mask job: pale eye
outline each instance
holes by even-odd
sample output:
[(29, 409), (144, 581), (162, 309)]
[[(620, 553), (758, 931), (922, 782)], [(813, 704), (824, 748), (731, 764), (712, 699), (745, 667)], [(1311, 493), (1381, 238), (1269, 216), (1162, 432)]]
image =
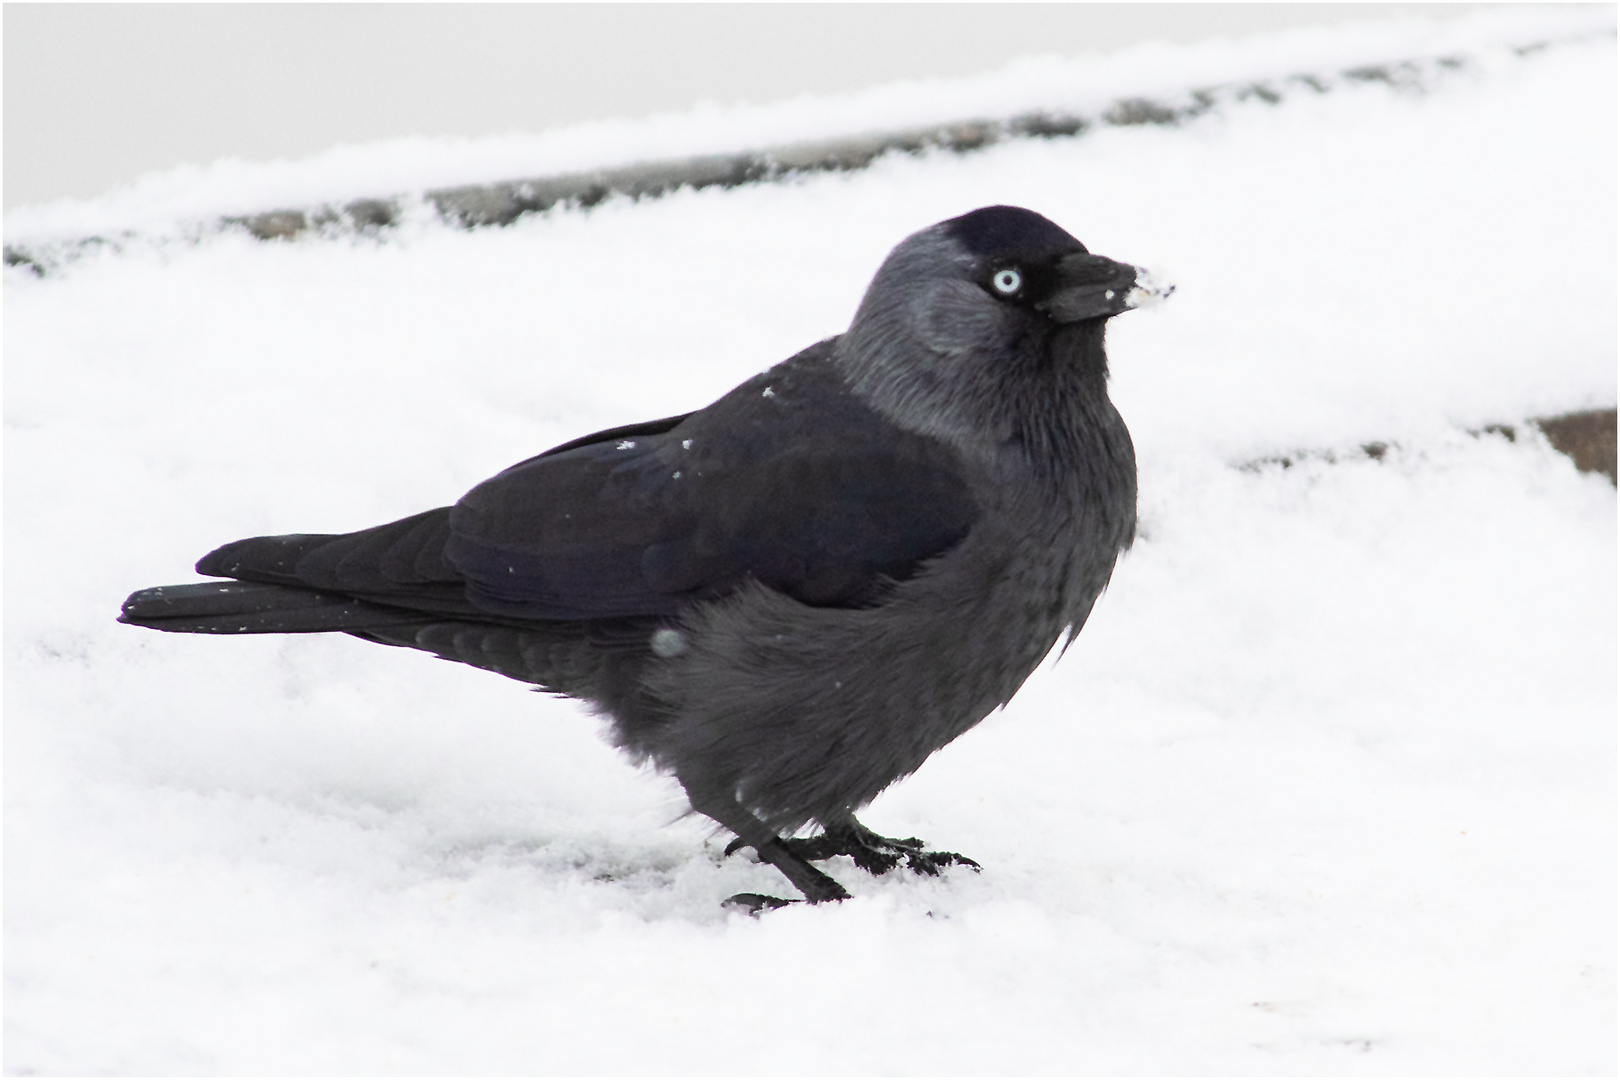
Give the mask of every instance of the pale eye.
[(998, 293), (1009, 296), (1015, 293), (1022, 287), (1022, 276), (1016, 269), (1006, 268), (997, 272), (992, 279), (993, 286)]

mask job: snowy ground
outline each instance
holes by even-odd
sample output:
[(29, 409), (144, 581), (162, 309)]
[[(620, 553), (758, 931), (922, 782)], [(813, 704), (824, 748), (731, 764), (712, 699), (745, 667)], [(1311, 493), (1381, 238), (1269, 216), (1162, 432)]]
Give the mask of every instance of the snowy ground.
[[(1369, 84), (1226, 107), (1184, 128), (1106, 128), (1076, 140), (1011, 142), (978, 155), (886, 159), (865, 172), (557, 213), (478, 233), (419, 222), (387, 236), (264, 244), (230, 233), (102, 251), (45, 278), (6, 271), (6, 1067), (7, 1072), (867, 1072), (1612, 1073), (1615, 1068), (1615, 491), (1522, 429), (1517, 442), (1468, 431), (1616, 401), (1615, 43), (1607, 8), (1585, 39), (1520, 56), (1488, 42), (1568, 36), (1566, 15), (1432, 27), (1133, 52), (1070, 73), (1089, 94), (1103, 71), (1125, 89), (1247, 64), (1256, 75), (1464, 48), (1471, 63), (1421, 94)], [(130, 589), (189, 579), (189, 564), (221, 541), (266, 532), (351, 530), (445, 502), (508, 463), (583, 431), (699, 407), (747, 375), (844, 326), (881, 255), (913, 228), (995, 201), (1038, 208), (1103, 254), (1164, 269), (1181, 287), (1171, 303), (1113, 324), (1114, 391), (1142, 460), (1142, 535), (1078, 643), (1011, 703), (872, 805), (869, 824), (969, 853), (985, 870), (883, 880), (834, 864), (855, 900), (750, 919), (720, 910), (721, 897), (782, 884), (688, 818), (671, 782), (621, 763), (583, 710), (490, 675), (345, 638), (221, 639), (158, 635), (111, 621)], [(399, 191), (398, 146), (367, 156), (266, 170), (226, 199), (237, 172), (212, 173), (195, 215)], [(6, 242), (152, 220), (183, 183), (167, 180), (95, 204), (45, 208), (8, 217)], [(990, 102), (1068, 104), (1050, 64), (974, 83)], [(700, 116), (716, 146), (763, 120)], [(418, 147), (464, 159), (421, 170), (474, 170), (477, 147)], [(1380, 462), (1356, 450), (1374, 439), (1393, 444)]]

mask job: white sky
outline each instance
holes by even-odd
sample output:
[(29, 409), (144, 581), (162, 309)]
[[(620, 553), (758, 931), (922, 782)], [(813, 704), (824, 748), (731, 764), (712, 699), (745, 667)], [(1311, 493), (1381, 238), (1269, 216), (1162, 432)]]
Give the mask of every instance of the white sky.
[(227, 157), (261, 160), (309, 155), (331, 146), (413, 135), (473, 136), (686, 109), (701, 101), (756, 103), (810, 93), (833, 93), (904, 78), (960, 76), (995, 68), (1022, 54), (1102, 52), (1145, 40), (1185, 41), (1420, 11), (1455, 16), (1488, 4), (970, 4), (950, 5), (420, 4), (7, 4), (4, 8), (4, 204), (7, 208), (67, 197), (91, 197), (147, 172)]

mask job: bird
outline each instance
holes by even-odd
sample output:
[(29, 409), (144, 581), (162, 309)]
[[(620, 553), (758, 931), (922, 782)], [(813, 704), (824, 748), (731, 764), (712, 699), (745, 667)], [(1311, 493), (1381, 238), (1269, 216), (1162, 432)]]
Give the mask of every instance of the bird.
[(726, 901), (753, 913), (791, 903), (841, 901), (852, 894), (816, 864), (843, 854), (872, 874), (905, 866), (922, 875), (977, 861), (869, 830), (855, 816), (881, 792), (1007, 702), (1058, 643), (1072, 644), (1136, 534), (1137, 473), (1133, 440), (1108, 394), (1107, 320), (1172, 292), (1146, 271), (1096, 254), (1048, 218), (1025, 208), (989, 205), (910, 234), (882, 261), (846, 331), (812, 345), (694, 412), (597, 431), (510, 466), (449, 505), (354, 533), (263, 536), (227, 543), (195, 564), (210, 582), (139, 589), (123, 603), (119, 621), (167, 632), (222, 634), (339, 632), (481, 668), (584, 702), (607, 719), (611, 740), (636, 763), (651, 763), (680, 782), (693, 812), (706, 816), (787, 878), (803, 899), (743, 893)]

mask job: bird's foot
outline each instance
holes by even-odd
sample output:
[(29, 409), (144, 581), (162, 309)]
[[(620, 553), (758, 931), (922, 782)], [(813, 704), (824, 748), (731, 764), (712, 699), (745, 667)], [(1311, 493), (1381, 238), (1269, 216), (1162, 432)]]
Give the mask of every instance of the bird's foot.
[(912, 873), (936, 877), (946, 866), (963, 865), (977, 872), (982, 868), (976, 861), (956, 853), (928, 850), (925, 842), (917, 838), (896, 839), (882, 836), (855, 822), (827, 830), (818, 836), (787, 843), (804, 845), (793, 850), (806, 860), (818, 860), (840, 855), (847, 855), (861, 868), (872, 874), (884, 874), (898, 867), (903, 862)]
[(736, 910), (757, 918), (762, 912), (774, 910), (804, 901), (786, 899), (755, 893), (737, 893), (723, 901), (721, 907)]
[[(813, 904), (843, 901), (851, 896), (837, 881), (813, 867), (802, 857), (793, 852), (780, 838), (774, 838), (754, 849), (760, 860), (775, 866), (796, 886), (804, 893), (804, 900), (789, 900), (756, 893), (738, 893), (722, 902), (722, 906), (743, 910), (752, 915), (796, 903), (806, 902)], [(739, 839), (726, 847), (725, 854), (730, 855), (744, 845)]]
[[(813, 837), (788, 839), (781, 841), (792, 853), (807, 861), (820, 861), (840, 855), (849, 856), (857, 866), (877, 876), (895, 869), (903, 861), (913, 873), (936, 877), (947, 865), (963, 865), (977, 872), (982, 868), (976, 861), (956, 853), (927, 850), (925, 842), (917, 838), (895, 839), (881, 836), (856, 822), (832, 827)], [(740, 841), (727, 846), (726, 855), (741, 846)]]

